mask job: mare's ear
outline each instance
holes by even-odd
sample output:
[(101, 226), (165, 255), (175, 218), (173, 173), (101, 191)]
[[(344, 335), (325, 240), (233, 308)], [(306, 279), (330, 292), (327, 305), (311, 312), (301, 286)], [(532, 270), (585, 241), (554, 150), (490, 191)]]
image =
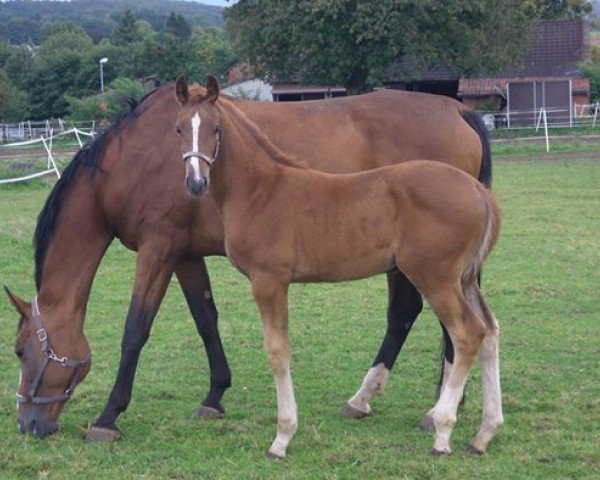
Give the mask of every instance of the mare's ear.
[(210, 74), (207, 78), (207, 83), (206, 88), (207, 92), (205, 98), (207, 100), (211, 102), (211, 103), (215, 103), (219, 95), (220, 89), (219, 83), (215, 77)]
[(4, 289), (8, 297), (10, 302), (20, 315), (25, 318), (28, 318), (27, 312), (29, 311), (30, 305), (26, 302), (11, 292), (5, 284)]
[(176, 96), (179, 103), (183, 105), (188, 101), (189, 97), (189, 92), (187, 79), (184, 73), (177, 78), (176, 83)]

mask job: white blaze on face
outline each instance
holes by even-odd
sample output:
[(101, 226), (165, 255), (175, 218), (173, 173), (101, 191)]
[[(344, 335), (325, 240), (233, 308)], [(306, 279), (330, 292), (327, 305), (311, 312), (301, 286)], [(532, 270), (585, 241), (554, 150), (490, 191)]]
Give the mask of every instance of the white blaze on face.
[[(191, 120), (192, 132), (192, 152), (199, 152), (199, 128), (201, 124), (201, 119), (197, 111)], [(197, 182), (201, 181), (200, 180), (200, 171), (199, 158), (196, 156), (192, 156), (190, 160), (190, 165), (192, 166), (194, 173), (194, 177)]]
[[(20, 369), (19, 374), (19, 382), (17, 391), (19, 391), (22, 381), (22, 372)], [(19, 408), (19, 403), (17, 400), (16, 405), (16, 409), (18, 412)]]

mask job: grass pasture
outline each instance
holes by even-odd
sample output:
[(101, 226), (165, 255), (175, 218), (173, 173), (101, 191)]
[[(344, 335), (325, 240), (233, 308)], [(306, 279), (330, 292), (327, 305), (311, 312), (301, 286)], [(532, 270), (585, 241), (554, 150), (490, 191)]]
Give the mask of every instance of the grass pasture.
[[(225, 395), (226, 419), (202, 422), (190, 419), (208, 387), (207, 361), (180, 291), (174, 279), (155, 323), (151, 339), (142, 354), (131, 405), (118, 421), (124, 438), (116, 444), (85, 445), (81, 436), (104, 406), (116, 374), (122, 330), (134, 276), (134, 255), (115, 241), (99, 268), (88, 307), (86, 333), (94, 353), (93, 370), (77, 391), (60, 420), (62, 430), (53, 437), (42, 441), (17, 433), (14, 399), (19, 365), (12, 352), (17, 317), (6, 299), (0, 302), (0, 478), (97, 479), (286, 478), (361, 478), (460, 479), (600, 478), (600, 161), (578, 157), (577, 151), (569, 158), (503, 158), (496, 160), (494, 185), (505, 215), (501, 238), (484, 271), (484, 291), (502, 326), (501, 360), (505, 425), (482, 458), (469, 455), (463, 450), (479, 427), (481, 404), (478, 366), (472, 372), (468, 400), (453, 434), (454, 455), (446, 458), (431, 457), (432, 436), (413, 427), (432, 404), (439, 351), (439, 326), (427, 307), (404, 346), (384, 396), (373, 401), (374, 415), (361, 421), (344, 420), (337, 415), (338, 409), (357, 389), (376, 352), (385, 330), (386, 289), (384, 277), (335, 285), (294, 285), (290, 297), (294, 379), (299, 410), (299, 429), (284, 461), (266, 461), (263, 456), (275, 433), (276, 417), (275, 389), (262, 347), (260, 324), (247, 281), (221, 258), (209, 259), (213, 289), (220, 312), (220, 329), (233, 374), (233, 386)], [(0, 281), (28, 300), (34, 295), (31, 240), (36, 218), (49, 191), (50, 180), (0, 188)]]

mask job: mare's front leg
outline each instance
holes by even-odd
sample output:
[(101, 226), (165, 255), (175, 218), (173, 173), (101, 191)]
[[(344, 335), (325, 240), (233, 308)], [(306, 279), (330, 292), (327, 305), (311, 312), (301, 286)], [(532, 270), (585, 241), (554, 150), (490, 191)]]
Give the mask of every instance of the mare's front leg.
[(208, 359), (210, 371), (210, 391), (202, 403), (195, 416), (199, 418), (223, 418), (224, 410), (220, 402), (226, 389), (231, 386), (231, 375), (230, 371), (217, 326), (218, 314), (213, 298), (209, 278), (204, 259), (200, 259), (196, 261), (182, 261), (177, 266), (175, 272), (187, 301), (198, 331), (204, 343)]
[[(392, 369), (407, 337), (416, 319), (423, 307), (422, 297), (402, 272), (395, 269), (387, 274), (388, 290), (387, 330), (379, 351), (374, 360), (372, 367), (367, 373), (360, 388), (353, 397), (348, 400), (341, 411), (341, 415), (348, 418), (363, 418), (371, 413), (371, 407), (369, 403), (374, 396), (382, 394)], [(453, 354), (451, 341), (446, 333), (444, 337), (446, 361), (442, 360), (442, 369), (450, 363)]]
[(120, 439), (120, 433), (116, 425), (116, 419), (129, 405), (140, 352), (149, 338), (151, 327), (173, 272), (174, 264), (167, 258), (159, 253), (161, 248), (152, 244), (146, 248), (142, 247), (138, 253), (136, 263), (136, 276), (129, 311), (126, 319), (124, 332), (121, 345), (121, 355), (118, 373), (107, 403), (103, 411), (96, 420), (86, 438), (86, 442), (107, 441), (114, 441)]
[(291, 349), (289, 340), (288, 325), (287, 284), (279, 282), (275, 279), (259, 276), (261, 277), (252, 277), (252, 287), (254, 297), (259, 309), (263, 326), (264, 345), (276, 384), (278, 416), (277, 435), (267, 453), (267, 458), (281, 458), (285, 457), (287, 447), (292, 439), (297, 428), (297, 411), (290, 369)]

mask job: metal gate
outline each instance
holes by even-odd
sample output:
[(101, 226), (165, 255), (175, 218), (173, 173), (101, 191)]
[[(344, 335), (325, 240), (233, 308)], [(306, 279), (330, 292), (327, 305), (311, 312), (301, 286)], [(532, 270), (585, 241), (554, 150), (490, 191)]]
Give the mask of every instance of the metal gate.
[(572, 85), (570, 79), (560, 80), (545, 80), (514, 82), (509, 82), (507, 91), (508, 103), (507, 111), (508, 127), (535, 127), (541, 110), (545, 108), (548, 125), (565, 125), (572, 126)]

